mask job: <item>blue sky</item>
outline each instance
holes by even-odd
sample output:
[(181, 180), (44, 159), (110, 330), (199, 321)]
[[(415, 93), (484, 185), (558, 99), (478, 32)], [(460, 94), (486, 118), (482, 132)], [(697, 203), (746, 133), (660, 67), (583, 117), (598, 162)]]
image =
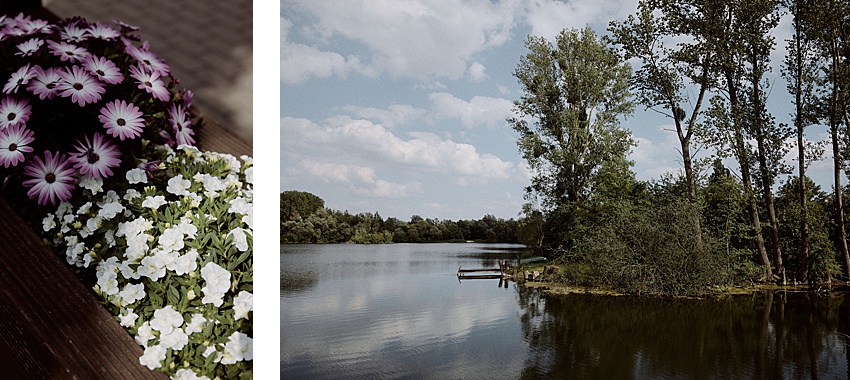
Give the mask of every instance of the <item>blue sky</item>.
[[(520, 57), (526, 53), (524, 42), (528, 34), (552, 39), (562, 29), (589, 26), (602, 35), (610, 20), (621, 20), (636, 11), (637, 1), (551, 0), (522, 1), (372, 0), (333, 1), (285, 0), (280, 6), (280, 100), (281, 143), (280, 190), (305, 190), (324, 198), (327, 207), (353, 212), (376, 212), (406, 220), (412, 215), (443, 219), (477, 219), (488, 213), (503, 218), (516, 218), (524, 202), (522, 189), (529, 184), (530, 174), (514, 143), (516, 136), (504, 119), (512, 116), (512, 102), (521, 96), (520, 87), (512, 74)], [(681, 166), (671, 120), (639, 106), (634, 115), (623, 122), (639, 143), (630, 155), (639, 180), (658, 178), (665, 172), (678, 172)], [(766, 77), (774, 83), (768, 106), (779, 122), (788, 122), (792, 106), (778, 68), (791, 27), (787, 16), (774, 32), (779, 48), (774, 54), (774, 70)], [(830, 189), (831, 160), (812, 163), (810, 175), (826, 189)], [(813, 127), (807, 134), (812, 141), (826, 138), (825, 128)], [(794, 166), (795, 149), (786, 159)], [(712, 154), (706, 148), (701, 155)], [(734, 171), (738, 166), (728, 161)]]

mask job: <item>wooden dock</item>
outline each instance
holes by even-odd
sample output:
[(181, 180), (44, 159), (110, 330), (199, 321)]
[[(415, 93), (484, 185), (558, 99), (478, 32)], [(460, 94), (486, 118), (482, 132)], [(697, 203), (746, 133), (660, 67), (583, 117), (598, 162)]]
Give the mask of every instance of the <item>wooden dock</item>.
[(459, 280), (464, 279), (500, 279), (506, 276), (506, 271), (509, 267), (507, 261), (501, 262), (500, 260), (499, 264), (499, 268), (487, 268), (465, 269), (460, 267), (457, 272), (457, 276)]

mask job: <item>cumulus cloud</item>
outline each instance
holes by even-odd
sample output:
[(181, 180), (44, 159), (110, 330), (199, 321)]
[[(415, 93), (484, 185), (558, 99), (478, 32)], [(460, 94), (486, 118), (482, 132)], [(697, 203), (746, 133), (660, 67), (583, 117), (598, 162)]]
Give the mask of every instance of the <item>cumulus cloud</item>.
[(463, 126), (468, 128), (478, 126), (485, 126), (492, 127), (503, 126), (506, 124), (505, 120), (513, 115), (512, 109), (513, 103), (509, 100), (502, 98), (498, 98), (483, 96), (475, 96), (468, 101), (458, 98), (451, 94), (443, 92), (438, 92), (429, 94), (429, 99), (432, 104), (432, 109), (435, 114), (442, 117), (451, 118), (459, 118)]
[(389, 128), (394, 128), (401, 125), (407, 125), (415, 120), (424, 118), (427, 114), (428, 110), (410, 105), (398, 104), (393, 104), (386, 109), (382, 109), (371, 107), (355, 107), (351, 106), (343, 107), (343, 110), (350, 111), (356, 116), (364, 119), (373, 120)]
[(281, 81), (287, 84), (295, 84), (303, 82), (315, 77), (323, 78), (335, 75), (342, 77), (353, 71), (363, 73), (368, 72), (356, 56), (344, 57), (339, 53), (328, 51), (323, 51), (315, 47), (288, 41), (288, 34), (292, 26), (291, 21), (281, 17), (280, 34), (281, 45), (280, 52), (280, 75)]
[[(467, 176), (485, 179), (507, 179), (514, 165), (491, 154), (481, 153), (472, 145), (454, 142), (426, 132), (409, 132), (410, 139), (401, 138), (383, 126), (367, 120), (353, 119), (347, 116), (338, 116), (327, 120), (323, 126), (304, 119), (285, 117), (281, 120), (282, 136), (285, 140), (282, 149), (292, 152), (303, 152), (303, 156), (312, 156), (335, 157), (339, 160), (351, 160), (355, 159), (376, 164), (397, 164), (396, 170), (404, 172), (419, 169), (429, 169), (429, 172), (423, 172), (421, 176), (426, 177), (435, 172), (458, 176)], [(346, 170), (327, 170), (331, 178), (345, 179), (361, 172)]]
[(377, 178), (374, 168), (358, 165), (336, 163), (318, 162), (311, 159), (302, 159), (293, 170), (289, 171), (293, 173), (301, 172), (326, 182), (342, 183), (348, 184), (350, 189), (361, 195), (382, 198), (394, 198), (403, 197), (419, 190), (421, 184), (414, 182), (403, 184), (395, 183)]
[[(446, 77), (452, 79), (458, 79), (465, 73), (476, 54), (492, 47), (501, 45), (509, 39), (520, 9), (516, 1), (505, 1), (494, 3), (488, 0), (465, 1), (411, 0), (389, 0), (381, 1), (363, 0), (339, 2), (304, 0), (295, 0), (288, 5), (317, 21), (310, 27), (318, 37), (327, 39), (337, 37), (365, 46), (369, 53), (368, 57), (350, 58), (356, 65), (361, 61), (368, 62), (376, 72), (385, 72), (394, 77), (411, 77), (422, 79)], [(343, 66), (339, 56), (335, 58), (336, 67)]]
[(476, 61), (471, 64), (467, 72), (470, 77), (473, 81), (482, 81), (490, 77), (485, 73), (486, 69), (484, 65)]
[(566, 1), (554, 0), (538, 0), (531, 3), (527, 8), (526, 22), (532, 27), (532, 35), (539, 36), (552, 40), (565, 28), (583, 28), (587, 26), (595, 27), (595, 31), (606, 28), (610, 20), (623, 20), (630, 14), (634, 14), (637, 9), (637, 0), (618, 0), (604, 1), (570, 0)]

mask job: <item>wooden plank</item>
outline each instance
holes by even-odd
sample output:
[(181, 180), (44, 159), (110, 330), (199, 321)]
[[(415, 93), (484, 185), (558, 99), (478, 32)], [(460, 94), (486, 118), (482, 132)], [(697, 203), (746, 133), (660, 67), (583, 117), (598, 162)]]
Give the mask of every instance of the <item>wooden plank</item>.
[(0, 373), (23, 373), (25, 378), (37, 379), (60, 378), (95, 379), (168, 379), (164, 373), (151, 371), (138, 363), (143, 350), (94, 297), (90, 289), (85, 288), (67, 267), (12, 210), (5, 201), (0, 200), (0, 264), (0, 345), (4, 346), (0, 352), (13, 354), (0, 359)]
[(237, 157), (244, 155), (253, 156), (253, 152), (252, 147), (249, 143), (242, 140), (218, 122), (203, 115), (203, 113), (194, 108), (194, 111), (199, 113), (205, 120), (205, 124), (199, 133), (200, 138), (197, 144), (202, 151), (212, 151), (224, 153), (228, 153)]

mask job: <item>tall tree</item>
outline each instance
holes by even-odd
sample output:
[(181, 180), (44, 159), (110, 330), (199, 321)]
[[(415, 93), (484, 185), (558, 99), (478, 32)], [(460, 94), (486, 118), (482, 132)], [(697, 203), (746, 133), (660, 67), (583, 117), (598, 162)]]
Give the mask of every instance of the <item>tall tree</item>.
[[(817, 52), (812, 27), (814, 12), (814, 4), (812, 0), (787, 0), (784, 5), (789, 9), (792, 16), (793, 34), (787, 45), (788, 54), (783, 62), (782, 75), (786, 79), (788, 92), (793, 95), (793, 102), (795, 106), (793, 116), (797, 139), (798, 161), (798, 178), (806, 178), (806, 170), (809, 162), (816, 160), (819, 155), (817, 147), (807, 143), (804, 128), (817, 123), (818, 119), (815, 109), (817, 101), (815, 91), (821, 57)], [(799, 255), (801, 263), (800, 276), (802, 280), (808, 280), (810, 243), (809, 239), (810, 231), (807, 194), (809, 193), (807, 186), (808, 181), (797, 181), (799, 187), (798, 191), (800, 211), (799, 230)]]
[[(771, 9), (767, 7), (759, 7), (759, 2), (770, 2), (770, 0), (744, 0), (732, 2), (703, 1), (714, 17), (709, 24), (714, 36), (712, 47), (716, 56), (712, 68), (718, 73), (718, 89), (722, 95), (712, 97), (704, 138), (717, 148), (719, 156), (730, 150), (739, 163), (741, 177), (747, 197), (747, 205), (759, 262), (766, 278), (770, 273), (771, 266), (762, 232), (762, 228), (753, 181), (760, 173), (763, 180), (771, 180), (770, 172), (757, 172), (753, 165), (766, 160), (767, 155), (764, 143), (766, 120), (761, 93), (759, 89), (748, 89), (748, 84), (758, 88), (763, 68), (763, 54), (769, 54), (769, 47), (773, 43), (765, 43), (766, 23), (763, 18), (769, 17), (769, 12), (758, 12), (758, 8)], [(757, 139), (757, 151), (747, 142), (752, 139)], [(757, 103), (760, 110), (753, 109)], [(761, 52), (768, 45), (766, 53)], [(777, 251), (779, 244), (773, 244)], [(767, 168), (766, 164), (759, 167)]]
[(850, 106), (850, 61), (848, 60), (850, 39), (850, 4), (845, 0), (826, 0), (818, 3), (820, 12), (817, 18), (820, 43), (828, 61), (825, 70), (827, 74), (829, 92), (827, 96), (829, 106), (824, 108), (830, 128), (830, 132), (832, 139), (835, 187), (835, 204), (837, 211), (835, 218), (836, 228), (839, 232), (838, 243), (839, 253), (845, 266), (845, 275), (850, 276), (850, 255), (847, 242), (844, 219), (841, 178), (847, 156), (848, 143), (841, 138), (847, 138), (850, 125), (850, 116), (847, 111)]
[(532, 183), (526, 190), (529, 198), (539, 199), (544, 211), (550, 212), (568, 209), (585, 205), (590, 197), (590, 188), (598, 171), (605, 162), (623, 160), (634, 144), (629, 131), (619, 128), (620, 118), (633, 112), (634, 106), (630, 99), (628, 80), (631, 74), (630, 66), (621, 61), (615, 50), (599, 39), (590, 28), (579, 30), (564, 30), (557, 37), (554, 44), (541, 37), (530, 36), (526, 43), (529, 52), (522, 57), (514, 74), (522, 86), (523, 94), (520, 100), (514, 102), (516, 117), (507, 120), (520, 135), (517, 142), (520, 152), (527, 161), (533, 174)]
[(749, 67), (747, 73), (749, 88), (744, 95), (744, 120), (746, 128), (756, 140), (756, 153), (759, 169), (758, 174), (761, 184), (762, 197), (768, 217), (769, 225), (770, 249), (773, 255), (775, 274), (779, 275), (783, 270), (783, 266), (777, 219), (772, 188), (776, 177), (784, 171), (783, 159), (788, 150), (785, 145), (785, 139), (791, 136), (791, 130), (783, 124), (776, 124), (773, 117), (766, 110), (766, 96), (768, 84), (762, 81), (765, 72), (769, 70), (770, 53), (774, 45), (774, 39), (771, 35), (772, 30), (779, 24), (779, 0), (742, 0), (730, 3), (741, 31), (744, 61)]

